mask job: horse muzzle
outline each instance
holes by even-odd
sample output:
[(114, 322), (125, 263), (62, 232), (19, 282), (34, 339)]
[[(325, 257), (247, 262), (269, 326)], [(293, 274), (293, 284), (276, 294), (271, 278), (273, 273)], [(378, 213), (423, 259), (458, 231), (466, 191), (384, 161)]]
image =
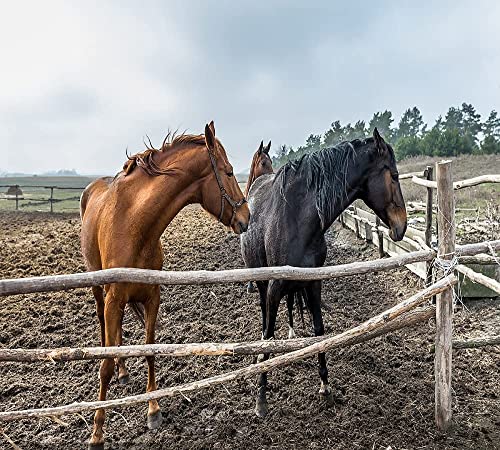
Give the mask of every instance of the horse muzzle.
[(232, 227), (235, 234), (241, 234), (247, 231), (248, 227), (248, 222), (238, 221), (236, 221), (236, 222)]
[(407, 224), (406, 220), (403, 224), (399, 225), (393, 225), (390, 227), (389, 234), (390, 238), (394, 241), (401, 241), (404, 237), (407, 228)]

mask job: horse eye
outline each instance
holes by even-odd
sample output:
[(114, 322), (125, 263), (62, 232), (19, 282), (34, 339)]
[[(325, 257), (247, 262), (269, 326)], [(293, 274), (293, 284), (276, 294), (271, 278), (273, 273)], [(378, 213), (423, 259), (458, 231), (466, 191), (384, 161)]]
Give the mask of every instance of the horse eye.
[(233, 176), (233, 172), (231, 171), (232, 172), (228, 172), (227, 175), (228, 177), (232, 177)]
[(399, 175), (398, 173), (394, 173), (392, 174), (391, 175), (393, 180), (395, 181), (399, 181)]

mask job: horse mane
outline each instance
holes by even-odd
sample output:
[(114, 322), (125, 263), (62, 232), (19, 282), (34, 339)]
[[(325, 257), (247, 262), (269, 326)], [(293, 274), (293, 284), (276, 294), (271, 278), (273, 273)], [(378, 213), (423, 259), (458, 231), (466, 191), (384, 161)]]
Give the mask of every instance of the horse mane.
[(203, 134), (197, 135), (183, 133), (178, 134), (169, 130), (160, 148), (155, 149), (147, 135), (148, 143), (144, 142), (147, 150), (130, 156), (127, 154), (128, 159), (124, 164), (123, 169), (126, 175), (130, 174), (135, 167), (141, 167), (149, 176), (157, 176), (171, 173), (170, 168), (162, 169), (154, 160), (157, 154), (163, 153), (177, 149), (180, 147), (194, 146), (206, 146), (205, 137)]
[(259, 156), (258, 152), (255, 152), (252, 161), (250, 169), (250, 171), (244, 194), (245, 198), (247, 198), (251, 185), (255, 180), (255, 174), (257, 163), (259, 159), (260, 154)]
[(290, 161), (280, 168), (272, 182), (278, 184), (282, 196), (286, 202), (285, 193), (289, 177), (302, 178), (308, 188), (316, 189), (316, 201), (315, 205), (323, 228), (334, 215), (336, 205), (341, 201), (343, 196), (347, 196), (347, 171), (351, 162), (355, 162), (358, 157), (358, 149), (374, 142), (374, 138), (368, 138), (363, 140), (357, 139), (340, 143), (340, 144), (303, 155), (299, 159)]

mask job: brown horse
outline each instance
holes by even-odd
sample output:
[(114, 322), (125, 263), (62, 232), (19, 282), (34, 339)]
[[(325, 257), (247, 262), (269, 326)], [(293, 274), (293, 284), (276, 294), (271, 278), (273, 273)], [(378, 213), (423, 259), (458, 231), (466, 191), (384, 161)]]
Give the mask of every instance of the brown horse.
[[(162, 233), (179, 211), (188, 204), (199, 203), (207, 211), (238, 234), (246, 231), (249, 220), (249, 209), (237, 182), (223, 146), (215, 136), (214, 125), (212, 121), (205, 129), (205, 135), (180, 135), (175, 137), (168, 135), (160, 149), (150, 148), (129, 158), (122, 171), (113, 178), (103, 178), (90, 183), (81, 196), (81, 216), (82, 222), (81, 241), (82, 251), (87, 267), (91, 271), (116, 267), (129, 267), (160, 270), (164, 261), (160, 240)], [(116, 346), (122, 344), (122, 322), (125, 306), (129, 302), (143, 305), (147, 345), (155, 342), (155, 324), (160, 302), (160, 289), (158, 285), (115, 283), (93, 289), (101, 331), (101, 343), (106, 346)], [(98, 409), (95, 415), (93, 432), (88, 447), (94, 449), (104, 447), (103, 425), (105, 420), (105, 409)], [(112, 358), (101, 361), (99, 400), (105, 400), (107, 389), (114, 372), (115, 362)], [(163, 419), (157, 400), (149, 401), (147, 421), (150, 430), (159, 427)], [(154, 367), (154, 357), (146, 357), (148, 368), (147, 393), (157, 389)], [(128, 377), (123, 363), (119, 368), (119, 377)]]
[(245, 198), (247, 197), (251, 186), (256, 179), (262, 175), (266, 174), (270, 174), (274, 173), (270, 156), (269, 158), (269, 153), (271, 146), (271, 140), (265, 148), (262, 140), (258, 149), (255, 153), (252, 160), (249, 177), (246, 185), (245, 192)]

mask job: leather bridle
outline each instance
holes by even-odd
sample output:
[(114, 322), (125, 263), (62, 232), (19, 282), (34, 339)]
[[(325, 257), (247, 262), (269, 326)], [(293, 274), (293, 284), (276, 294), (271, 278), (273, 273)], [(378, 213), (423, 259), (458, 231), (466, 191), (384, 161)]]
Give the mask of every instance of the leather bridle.
[(213, 171), (221, 193), (221, 209), (218, 220), (222, 223), (222, 219), (224, 211), (225, 200), (230, 204), (233, 210), (232, 216), (229, 225), (232, 224), (238, 208), (248, 202), (244, 197), (238, 202), (233, 199), (226, 191), (224, 187), (216, 166), (216, 160), (215, 155), (210, 149), (207, 144), (206, 147), (209, 155)]

